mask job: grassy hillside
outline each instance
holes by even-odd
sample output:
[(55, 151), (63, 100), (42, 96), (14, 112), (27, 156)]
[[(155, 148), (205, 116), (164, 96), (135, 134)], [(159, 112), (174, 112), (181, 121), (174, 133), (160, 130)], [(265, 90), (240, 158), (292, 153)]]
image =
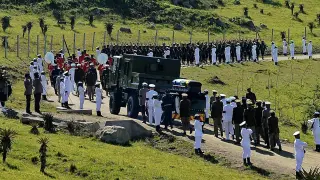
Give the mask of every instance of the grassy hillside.
[[(320, 109), (320, 100), (319, 102), (320, 92), (319, 80), (320, 72), (320, 62), (317, 60), (300, 60), (298, 61), (281, 61), (279, 66), (274, 66), (272, 62), (238, 64), (204, 67), (202, 69), (188, 68), (182, 69), (182, 77), (198, 80), (203, 83), (204, 88), (208, 88), (209, 92), (214, 89), (218, 90), (218, 94), (225, 94), (229, 97), (237, 94), (240, 97), (245, 96), (246, 90), (249, 86), (256, 93), (257, 99), (272, 102), (271, 108), (276, 110), (276, 113), (280, 120), (280, 130), (282, 139), (287, 139), (293, 142), (294, 138), (292, 135), (296, 130), (300, 130), (301, 125), (300, 123), (310, 118), (315, 111)], [(313, 145), (313, 138), (310, 131), (307, 135), (303, 135), (302, 138), (308, 142), (308, 144)]]
[[(224, 179), (226, 176), (229, 179), (263, 179), (262, 177), (245, 172), (241, 172), (224, 167), (218, 164), (213, 164), (206, 162), (191, 154), (190, 158), (163, 152), (155, 149), (143, 142), (135, 142), (131, 146), (125, 147), (106, 144), (90, 138), (71, 136), (64, 134), (44, 134), (42, 130), (39, 136), (33, 135), (28, 132), (32, 127), (22, 125), (17, 121), (0, 118), (0, 127), (13, 128), (18, 134), (13, 141), (12, 150), (8, 155), (7, 164), (0, 163), (1, 172), (0, 179), (22, 179), (39, 180), (52, 178), (59, 179), (143, 179)], [(39, 157), (38, 151), (40, 146), (37, 142), (39, 137), (49, 137), (47, 164), (47, 177), (40, 172), (40, 162), (35, 164), (30, 160), (34, 157)], [(178, 144), (185, 149), (193, 148), (189, 143), (185, 144), (183, 142)], [(70, 172), (70, 164), (76, 165), (76, 169), (74, 173)], [(174, 142), (172, 144), (168, 146), (175, 146)]]

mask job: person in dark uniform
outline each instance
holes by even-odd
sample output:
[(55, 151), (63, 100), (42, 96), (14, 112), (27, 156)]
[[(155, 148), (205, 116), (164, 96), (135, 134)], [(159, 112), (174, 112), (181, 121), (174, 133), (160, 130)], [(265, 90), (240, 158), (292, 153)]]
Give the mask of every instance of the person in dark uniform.
[(244, 110), (245, 110), (242, 105), (241, 107), (241, 102), (240, 100), (236, 100), (237, 107), (234, 108), (233, 111), (232, 123), (234, 124), (235, 128), (235, 134), (236, 140), (236, 144), (240, 144), (240, 136), (241, 138), (240, 132), (241, 130), (240, 125), (243, 121)]
[(139, 90), (139, 103), (141, 110), (142, 117), (143, 121), (143, 123), (146, 123), (147, 118), (146, 117), (146, 105), (145, 107), (146, 99), (146, 94), (149, 90), (148, 88), (148, 84), (144, 82), (145, 83), (142, 83), (143, 88)]
[[(61, 71), (60, 70), (56, 64), (55, 63), (54, 68), (52, 72), (50, 78), (52, 88), (53, 87), (55, 87), (57, 77), (59, 76)], [(56, 89), (57, 88), (54, 88), (56, 96), (58, 93)]]
[(26, 97), (26, 113), (31, 114), (32, 114), (31, 110), (30, 109), (31, 98), (32, 92), (33, 87), (32, 82), (30, 75), (31, 74), (25, 74), (24, 84), (25, 90), (24, 94)]
[(232, 41), (231, 44), (231, 55), (232, 63), (236, 62), (235, 61), (236, 51), (236, 46), (234, 41)]
[(269, 138), (269, 133), (268, 120), (271, 115), (270, 116), (271, 109), (271, 107), (270, 109), (271, 103), (269, 102), (265, 102), (265, 109), (263, 111), (262, 124), (262, 128), (264, 136), (263, 138), (265, 142), (266, 146), (266, 148), (270, 149)]
[(167, 90), (165, 95), (162, 99), (163, 119), (163, 124), (165, 125), (165, 129), (167, 129), (170, 124), (171, 129), (173, 128), (172, 119), (172, 114), (174, 102), (174, 100), (170, 94), (170, 90)]
[(262, 116), (263, 112), (262, 103), (259, 99), (256, 103), (255, 113), (256, 127), (255, 125), (256, 135), (257, 141), (257, 145), (260, 145), (260, 134), (263, 137), (264, 136), (262, 132), (263, 132), (262, 129)]
[(184, 93), (182, 95), (182, 100), (180, 102), (180, 115), (183, 127), (184, 135), (186, 135), (186, 130), (188, 129), (190, 130), (190, 134), (192, 134), (192, 127), (190, 125), (190, 120), (191, 106), (191, 102), (188, 98), (188, 95)]
[(6, 112), (5, 104), (9, 97), (12, 93), (12, 89), (10, 81), (9, 81), (5, 70), (0, 69), (0, 100), (2, 108), (3, 113), (5, 110)]
[(260, 52), (261, 50), (260, 51), (261, 45), (261, 44), (257, 38), (256, 43), (256, 51), (257, 61), (259, 61)]
[(253, 107), (253, 102), (252, 104), (251, 100), (247, 100), (248, 109), (245, 109), (244, 114), (244, 121), (246, 121), (248, 128), (252, 129), (253, 133), (252, 133), (255, 145), (257, 144), (256, 137), (256, 133), (255, 128), (256, 124), (255, 115), (255, 109)]
[(106, 95), (109, 96), (108, 88), (109, 82), (109, 65), (107, 64), (105, 65), (104, 66), (104, 71), (103, 69), (101, 77), (101, 82), (103, 90), (107, 91), (106, 92)]
[(215, 101), (216, 101), (217, 95), (217, 91), (216, 90), (212, 90), (213, 95), (210, 97), (210, 108)]
[(267, 47), (264, 41), (262, 39), (261, 43), (260, 48), (262, 59), (263, 61), (264, 59), (265, 52)]
[(222, 58), (222, 48), (221, 43), (220, 41), (217, 45), (216, 52), (216, 54), (218, 58), (219, 64), (221, 64)]
[(216, 101), (212, 104), (211, 109), (211, 117), (213, 118), (214, 122), (214, 129), (215, 137), (218, 137), (218, 129), (220, 129), (221, 138), (222, 137), (223, 137), (222, 120), (223, 107), (223, 103), (220, 101), (220, 97), (218, 97), (220, 96), (216, 97)]
[(280, 134), (279, 127), (278, 123), (279, 121), (275, 114), (275, 112), (271, 110), (270, 113), (270, 117), (268, 119), (269, 140), (270, 146), (270, 150), (273, 151), (276, 144), (278, 145), (279, 149), (279, 151), (282, 151), (282, 149), (280, 141), (279, 134)]
[(250, 87), (249, 89), (248, 87), (246, 95), (246, 97), (248, 100), (249, 98), (254, 105), (256, 102), (256, 97), (255, 93), (252, 92)]
[(41, 93), (42, 95), (43, 90), (40, 77), (38, 72), (34, 73), (34, 81), (33, 79), (34, 94), (34, 98), (35, 104), (34, 109), (35, 107), (35, 112), (39, 113), (40, 114), (41, 114), (40, 107)]

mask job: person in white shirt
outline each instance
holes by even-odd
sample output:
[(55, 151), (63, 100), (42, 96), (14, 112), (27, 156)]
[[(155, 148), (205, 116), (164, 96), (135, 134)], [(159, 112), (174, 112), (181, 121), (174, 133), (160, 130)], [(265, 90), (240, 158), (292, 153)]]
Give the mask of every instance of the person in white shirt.
[(295, 152), (296, 168), (296, 179), (301, 179), (301, 175), (302, 165), (305, 153), (305, 147), (307, 147), (307, 143), (300, 140), (300, 132), (298, 131), (294, 133), (293, 136), (295, 136), (294, 146)]
[(65, 100), (64, 96), (65, 92), (64, 90), (65, 88), (64, 83), (64, 79), (62, 76), (60, 79), (59, 95), (58, 98), (61, 103), (61, 107), (65, 107), (65, 101), (63, 100)]
[(205, 97), (206, 101), (205, 114), (205, 123), (209, 124), (209, 118), (210, 104), (210, 98), (208, 92), (208, 90), (204, 90)]
[(47, 84), (48, 82), (46, 78), (45, 73), (43, 70), (41, 73), (41, 78), (40, 76), (41, 82), (41, 84), (43, 89), (42, 96), (42, 100), (48, 100), (46, 96), (47, 94)]
[(37, 62), (39, 69), (40, 72), (44, 71), (43, 70), (43, 60), (40, 54), (37, 55), (38, 59), (37, 57)]
[(169, 58), (170, 54), (170, 50), (169, 47), (166, 47), (166, 50), (164, 52), (164, 58)]
[(29, 73), (32, 80), (34, 80), (34, 69), (33, 71), (34, 67), (33, 61), (31, 61), (30, 64), (29, 69)]
[(245, 121), (240, 124), (241, 130), (241, 137), (242, 135), (241, 145), (243, 149), (242, 157), (243, 159), (243, 164), (246, 166), (252, 166), (251, 159), (250, 161), (251, 153), (251, 142), (250, 138), (253, 132), (252, 130), (246, 127), (246, 121)]
[(231, 49), (229, 44), (227, 44), (225, 48), (225, 55), (226, 63), (229, 64), (231, 59), (231, 51), (230, 53)]
[(96, 108), (97, 116), (98, 116), (102, 117), (101, 110), (102, 98), (103, 100), (102, 93), (103, 93), (101, 87), (100, 89), (100, 85), (101, 84), (97, 83), (95, 85), (96, 104)]
[(149, 84), (149, 90), (146, 94), (146, 107), (148, 108), (148, 112), (149, 124), (152, 125), (153, 123), (154, 113), (154, 109), (153, 98), (154, 94), (159, 94), (153, 89), (155, 89), (155, 85), (153, 84)]
[(293, 40), (291, 40), (290, 49), (290, 53), (291, 59), (294, 59), (295, 53), (295, 45)]
[(149, 53), (146, 55), (149, 57), (153, 57), (153, 53), (152, 49), (149, 49)]
[(69, 106), (68, 101), (71, 90), (71, 82), (70, 77), (68, 72), (66, 71), (64, 74), (64, 95), (63, 97), (64, 107), (68, 109), (72, 109)]
[(202, 150), (201, 149), (201, 144), (203, 133), (203, 122), (200, 121), (200, 116), (199, 114), (195, 114), (194, 119), (195, 138), (194, 149), (195, 149), (195, 153), (198, 154), (203, 154)]
[(216, 65), (217, 58), (216, 55), (216, 47), (213, 43), (213, 46), (211, 50), (212, 52), (211, 57), (213, 66), (214, 65)]
[(302, 47), (304, 56), (305, 55), (307, 54), (307, 42), (304, 36), (302, 40)]
[(223, 108), (223, 115), (222, 120), (225, 128), (226, 140), (230, 140), (230, 135), (229, 135), (230, 133), (232, 137), (234, 135), (233, 128), (232, 120), (233, 112), (233, 108), (234, 108), (230, 103), (230, 98), (229, 100), (228, 98), (227, 103)]
[(75, 80), (75, 74), (76, 66), (74, 62), (73, 64), (72, 62), (71, 67), (69, 71), (71, 83), (72, 92), (76, 91), (75, 90), (75, 85), (76, 87)]
[(153, 96), (153, 103), (154, 117), (155, 121), (156, 131), (159, 132), (161, 131), (160, 126), (161, 122), (162, 110), (162, 101), (159, 100), (158, 92), (157, 94), (156, 92)]
[(82, 82), (78, 82), (78, 89), (77, 87), (79, 96), (80, 104), (80, 109), (84, 109), (83, 108), (85, 97), (85, 90), (83, 86), (83, 83)]
[(257, 47), (255, 41), (252, 46), (252, 59), (255, 63), (257, 60), (257, 54), (256, 49)]
[(98, 47), (100, 46), (96, 47), (96, 57), (97, 59), (100, 54), (102, 52), (100, 51), (100, 47)]
[(78, 60), (79, 58), (82, 54), (80, 48), (77, 49), (77, 55), (76, 53)]
[(236, 55), (238, 63), (242, 62), (241, 61), (241, 48), (240, 43), (237, 43), (236, 50)]
[(308, 53), (309, 59), (312, 59), (312, 52), (313, 50), (312, 45), (312, 41), (310, 40), (308, 44)]
[(277, 64), (278, 66), (278, 49), (276, 45), (273, 50), (273, 60), (276, 66)]
[(314, 114), (314, 118), (310, 120), (308, 120), (308, 122), (309, 128), (310, 126), (314, 137), (314, 141), (316, 145), (316, 151), (319, 152), (320, 152), (320, 121), (319, 116), (320, 118), (320, 114), (319, 112), (315, 112)]
[(287, 56), (287, 52), (288, 54), (287, 50), (288, 51), (287, 43), (286, 39), (283, 39), (283, 55), (286, 56)]
[(200, 60), (200, 50), (197, 44), (194, 52), (194, 54), (196, 66), (199, 66)]
[(272, 40), (271, 47), (271, 53), (272, 61), (274, 61), (274, 49), (276, 46), (274, 42)]
[(220, 94), (221, 100), (221, 101), (223, 104), (224, 107), (227, 103), (226, 104), (227, 99), (226, 101), (226, 95), (224, 94)]

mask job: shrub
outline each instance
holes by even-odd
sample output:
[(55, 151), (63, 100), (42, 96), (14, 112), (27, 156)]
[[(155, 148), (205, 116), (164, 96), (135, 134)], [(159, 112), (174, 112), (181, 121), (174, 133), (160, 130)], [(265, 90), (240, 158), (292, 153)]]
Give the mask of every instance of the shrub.
[(248, 17), (248, 7), (245, 7), (243, 8), (244, 12), (244, 16), (247, 17)]
[(240, 0), (235, 0), (234, 3), (234, 5), (240, 5), (241, 4)]
[(307, 134), (308, 126), (306, 121), (305, 120), (302, 124), (301, 122), (301, 131), (305, 134)]
[(22, 26), (23, 34), (23, 39), (24, 37), (24, 36), (27, 30), (27, 26), (25, 25)]
[(40, 155), (41, 166), (40, 170), (43, 174), (45, 172), (46, 164), (47, 151), (48, 143), (49, 142), (48, 138), (40, 138), (38, 141), (38, 142), (40, 145), (39, 153)]
[(28, 31), (29, 34), (33, 26), (33, 23), (31, 22), (27, 22), (26, 26)]
[(33, 164), (37, 164), (39, 162), (39, 158), (37, 157), (32, 157), (31, 160)]
[(111, 23), (105, 23), (105, 27), (109, 36), (111, 37), (111, 36), (113, 29), (113, 24)]
[(3, 159), (2, 158), (3, 162), (6, 162), (7, 155), (10, 150), (12, 149), (12, 145), (13, 139), (16, 135), (17, 134), (14, 130), (8, 129), (0, 129), (0, 146)]
[(291, 9), (292, 14), (293, 16), (294, 4), (294, 3), (291, 3), (290, 9)]
[(8, 27), (10, 27), (10, 17), (8, 16), (4, 16), (1, 20), (2, 24), (2, 28), (4, 32), (5, 32)]
[(264, 14), (264, 9), (260, 9), (260, 13), (263, 14)]
[(75, 173), (77, 169), (76, 165), (72, 164), (71, 163), (69, 170), (71, 173)]
[(32, 127), (30, 131), (31, 134), (39, 135), (40, 133), (38, 129), (38, 124), (36, 123), (31, 124)]
[(313, 32), (313, 28), (314, 30), (315, 26), (314, 22), (310, 22), (309, 21), (308, 26), (310, 30), (312, 34)]
[(57, 21), (60, 21), (64, 19), (64, 15), (62, 11), (55, 9), (54, 9), (52, 13), (54, 17)]
[(307, 171), (303, 169), (300, 174), (301, 175), (301, 179), (306, 180), (316, 180), (320, 179), (320, 169), (319, 167), (315, 167), (313, 170), (312, 167), (308, 173)]
[(89, 22), (90, 26), (93, 26), (94, 16), (93, 15), (89, 15)]
[(43, 34), (44, 29), (45, 21), (44, 23), (44, 18), (42, 17), (40, 18), (39, 19), (39, 25), (41, 29), (41, 30)]
[(45, 122), (44, 123), (44, 129), (49, 132), (54, 132), (53, 117), (53, 115), (49, 113), (47, 113), (43, 115), (43, 118)]
[(290, 8), (289, 0), (285, 0), (285, 6), (288, 8)]
[(282, 40), (286, 38), (286, 33), (287, 32), (283, 31), (281, 33), (280, 31), (281, 38)]
[(253, 5), (254, 8), (258, 9), (258, 7), (256, 3), (254, 4)]
[(68, 130), (70, 134), (74, 134), (76, 130), (76, 125), (74, 121), (68, 121), (67, 124), (67, 130)]
[(71, 30), (74, 30), (75, 22), (75, 16), (71, 16), (70, 19)]
[(304, 4), (299, 4), (299, 9), (301, 13), (305, 13), (304, 8)]

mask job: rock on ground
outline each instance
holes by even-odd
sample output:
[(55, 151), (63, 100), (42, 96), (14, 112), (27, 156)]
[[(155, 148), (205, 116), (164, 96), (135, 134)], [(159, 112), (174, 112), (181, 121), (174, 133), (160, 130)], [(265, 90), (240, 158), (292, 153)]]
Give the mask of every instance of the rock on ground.
[(129, 133), (127, 131), (124, 127), (118, 126), (105, 126), (97, 131), (96, 133), (96, 137), (100, 139), (102, 141), (107, 143), (124, 144), (128, 144), (130, 139)]

